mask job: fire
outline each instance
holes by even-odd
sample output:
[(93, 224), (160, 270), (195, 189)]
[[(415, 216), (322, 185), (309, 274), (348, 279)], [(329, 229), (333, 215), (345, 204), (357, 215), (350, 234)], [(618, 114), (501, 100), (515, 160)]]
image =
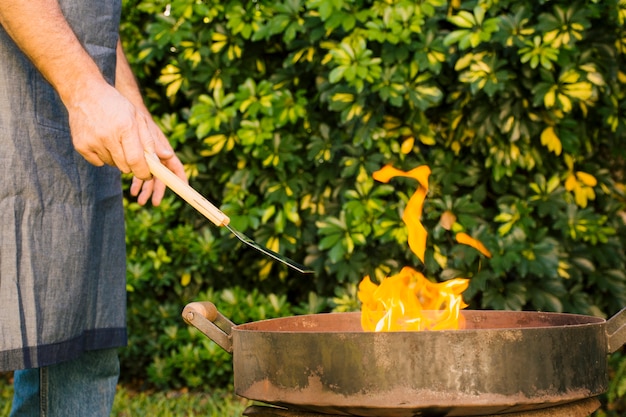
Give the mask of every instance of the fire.
[(361, 323), (364, 330), (369, 331), (409, 331), (459, 329), (463, 325), (460, 310), (467, 306), (462, 299), (461, 294), (468, 286), (469, 281), (465, 279), (455, 279), (440, 283), (434, 283), (425, 278), (423, 274), (409, 267), (404, 267), (401, 272), (382, 281), (380, 285), (374, 284), (367, 275), (359, 285), (359, 297), (362, 303)]
[[(439, 283), (432, 282), (421, 273), (410, 267), (405, 267), (397, 274), (383, 279), (380, 285), (376, 284), (367, 275), (359, 285), (358, 296), (362, 304), (361, 322), (364, 331), (411, 331), (434, 330), (455, 330), (463, 327), (464, 323), (460, 310), (467, 307), (462, 298), (462, 294), (470, 284), (468, 279), (458, 278)], [(408, 177), (418, 180), (419, 187), (409, 200), (402, 218), (408, 229), (408, 239), (409, 247), (423, 263), (426, 248), (427, 232), (421, 222), (422, 211), (425, 198), (428, 191), (428, 179), (431, 172), (429, 166), (421, 166), (405, 172), (388, 165), (373, 174), (374, 179), (385, 183), (398, 176)], [(464, 233), (459, 233), (455, 236), (459, 243), (470, 245), (488, 257), (492, 256), (481, 242)]]

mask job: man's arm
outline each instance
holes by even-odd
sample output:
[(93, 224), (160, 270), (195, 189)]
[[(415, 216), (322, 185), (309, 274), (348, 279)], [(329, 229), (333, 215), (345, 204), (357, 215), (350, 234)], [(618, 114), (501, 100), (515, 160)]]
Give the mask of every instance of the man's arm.
[(124, 172), (132, 172), (137, 178), (148, 179), (152, 177), (144, 157), (144, 149), (149, 152), (155, 152), (154, 138), (136, 107), (116, 89), (107, 83), (95, 63), (81, 45), (63, 15), (57, 0), (0, 0), (0, 23), (58, 93), (68, 111), (73, 142), (76, 149), (89, 162), (98, 166), (105, 164), (114, 165)]

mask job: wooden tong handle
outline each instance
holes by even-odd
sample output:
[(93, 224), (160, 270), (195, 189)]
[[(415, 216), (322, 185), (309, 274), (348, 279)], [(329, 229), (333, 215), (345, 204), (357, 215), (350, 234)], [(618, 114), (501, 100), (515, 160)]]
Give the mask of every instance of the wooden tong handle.
[(160, 162), (160, 160), (156, 154), (150, 154), (146, 152), (145, 156), (152, 175), (160, 180), (173, 191), (217, 226), (225, 226), (229, 224), (230, 220), (227, 216), (204, 197)]

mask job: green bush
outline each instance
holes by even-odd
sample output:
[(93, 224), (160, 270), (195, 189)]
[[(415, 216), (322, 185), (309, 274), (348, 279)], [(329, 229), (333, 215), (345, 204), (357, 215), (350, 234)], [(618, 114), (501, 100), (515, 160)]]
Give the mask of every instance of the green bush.
[[(624, 185), (625, 81), (626, 3), (619, 0), (559, 0), (393, 1), (299, 0), (242, 2), (236, 1), (126, 0), (123, 31), (126, 48), (151, 108), (185, 164), (193, 186), (222, 208), (234, 225), (261, 243), (315, 269), (315, 277), (301, 276), (249, 249), (172, 197), (161, 210), (141, 209), (128, 204), (131, 314), (147, 302), (163, 316), (176, 316), (183, 305), (211, 287), (218, 291), (232, 286), (282, 296), (297, 307), (315, 293), (321, 306), (349, 309), (355, 307), (354, 286), (367, 274), (380, 278), (406, 265), (419, 267), (419, 261), (408, 249), (401, 213), (416, 184), (400, 179), (386, 185), (374, 182), (371, 173), (388, 163), (405, 170), (427, 163), (433, 171), (423, 221), (430, 233), (424, 270), (431, 279), (472, 278), (465, 297), (471, 308), (548, 310), (609, 316), (626, 305)], [(153, 320), (131, 329), (133, 340), (127, 366), (132, 368), (140, 346), (154, 344), (166, 328)], [(483, 242), (494, 255), (486, 260), (471, 248), (455, 245), (454, 232), (464, 231)], [(192, 374), (172, 376), (160, 371), (170, 365), (152, 364), (157, 381), (197, 385)], [(170, 325), (184, 331), (179, 318)], [(169, 355), (161, 361), (176, 362)]]
[[(164, 389), (179, 388), (206, 388), (212, 386), (229, 386), (232, 382), (232, 357), (221, 348), (193, 327), (182, 324), (180, 314), (181, 306), (145, 299), (143, 303), (133, 302), (130, 307), (129, 327), (135, 332), (132, 336), (130, 346), (121, 352), (124, 365), (123, 380)], [(236, 323), (293, 315), (294, 309), (287, 301), (285, 296), (278, 296), (274, 294), (264, 295), (255, 290), (249, 291), (236, 287), (217, 292), (212, 290), (203, 291), (197, 294), (198, 300), (211, 300), (222, 313)]]

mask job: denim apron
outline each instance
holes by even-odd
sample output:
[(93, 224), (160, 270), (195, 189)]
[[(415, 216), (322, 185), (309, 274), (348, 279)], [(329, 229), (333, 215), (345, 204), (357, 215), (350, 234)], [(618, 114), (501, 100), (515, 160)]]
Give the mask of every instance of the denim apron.
[[(125, 238), (120, 171), (114, 167), (93, 167), (74, 150), (70, 136), (67, 113), (57, 94), (0, 27), (0, 371), (40, 367), (75, 358), (85, 351), (123, 346), (126, 342), (125, 313)], [(99, 66), (108, 81), (113, 84), (115, 72), (115, 54), (122, 0), (60, 0), (62, 11), (83, 45)]]

